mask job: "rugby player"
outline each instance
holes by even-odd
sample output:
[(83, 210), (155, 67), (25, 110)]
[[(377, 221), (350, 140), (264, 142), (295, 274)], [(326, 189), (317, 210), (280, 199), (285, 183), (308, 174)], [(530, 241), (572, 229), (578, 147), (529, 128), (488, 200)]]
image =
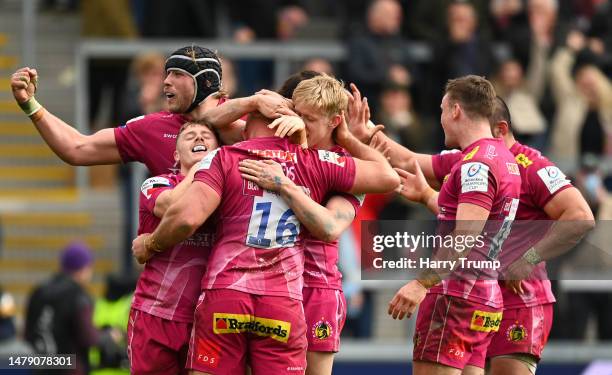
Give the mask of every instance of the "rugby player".
[[(175, 374), (186, 373), (185, 366), (193, 320), (193, 314), (200, 291), (200, 282), (204, 273), (207, 259), (213, 240), (214, 226), (209, 224), (210, 219), (190, 237), (166, 252), (158, 254), (147, 261), (139, 278), (133, 300), (128, 325), (128, 353), (131, 374)], [(213, 131), (201, 123), (187, 122), (181, 128), (178, 133), (174, 158), (181, 170), (176, 174), (165, 174), (147, 179), (141, 186), (138, 234), (154, 231), (168, 207), (180, 197), (192, 182), (196, 170), (195, 165), (206, 155), (219, 146)]]
[[(240, 163), (243, 177), (257, 183), (261, 188), (278, 192), (308, 231), (304, 236), (304, 248), (305, 254), (303, 300), (304, 311), (306, 320), (308, 345), (306, 375), (324, 375), (332, 373), (334, 354), (339, 350), (340, 336), (346, 317), (346, 302), (342, 291), (341, 274), (338, 268), (338, 237), (352, 222), (361, 204), (360, 198), (350, 194), (336, 194), (325, 199), (325, 207), (315, 202), (289, 178), (285, 176), (279, 164), (271, 160), (257, 161), (246, 160)], [(291, 120), (304, 121), (307, 130), (308, 144), (321, 150), (328, 150), (342, 155), (346, 153), (333, 139), (334, 130), (343, 120), (343, 114), (347, 109), (355, 121), (367, 123), (368, 117), (360, 99), (355, 100), (355, 95), (347, 96), (340, 82), (333, 78), (319, 73), (304, 71), (291, 76), (279, 91), (280, 95), (292, 97), (295, 111), (302, 116)], [(290, 121), (292, 118), (287, 117), (277, 121)]]
[[(448, 81), (441, 105), (441, 122), (445, 135), (445, 142), (448, 147), (459, 147), (462, 151), (462, 160), (454, 165), (438, 196), (439, 222), (454, 222), (453, 235), (480, 235), (486, 225), (489, 233), (489, 224), (502, 219), (504, 225), (496, 227), (494, 234), (485, 236), (485, 245), (477, 249), (486, 252), (485, 257), (497, 252), (504, 239), (504, 230), (515, 214), (520, 194), (520, 176), (512, 155), (501, 140), (492, 137), (489, 121), (494, 109), (496, 95), (491, 83), (482, 77), (466, 76)], [(417, 305), (421, 303), (417, 317), (413, 358), (413, 374), (483, 374), (487, 348), (501, 318), (502, 300), (496, 274), (491, 275), (492, 270), (480, 270), (479, 278), (463, 278), (445, 279), (452, 270), (429, 268), (422, 272), (418, 279), (410, 282), (400, 289), (390, 303), (388, 313), (395, 319), (411, 316)], [(438, 248), (438, 254), (459, 257), (452, 247), (447, 253)]]
[[(519, 168), (522, 180), (520, 202), (516, 215), (518, 234), (512, 233), (506, 243), (512, 249), (517, 236), (529, 237), (523, 245), (522, 257), (513, 263), (506, 277), (506, 282), (500, 282), (504, 304), (504, 311), (499, 330), (495, 334), (487, 351), (491, 375), (527, 375), (535, 373), (552, 325), (552, 305), (555, 301), (549, 280), (546, 275), (545, 261), (573, 247), (594, 224), (593, 215), (587, 203), (579, 192), (558, 168), (538, 151), (517, 142), (512, 133), (510, 113), (504, 101), (497, 96), (495, 110), (490, 120), (493, 136), (502, 139), (514, 156)], [(434, 207), (437, 194), (428, 185), (414, 158), (415, 174), (399, 171), (404, 183), (401, 194), (408, 199), (423, 203), (430, 208)], [(527, 233), (520, 221), (550, 220), (571, 222), (560, 227), (565, 237), (555, 242), (554, 248), (549, 247), (548, 240), (541, 241), (545, 226), (544, 222), (535, 231), (540, 233)], [(432, 156), (431, 164), (434, 176), (429, 176), (442, 183), (454, 164), (461, 160), (461, 152), (448, 152)], [(504, 253), (509, 250), (504, 246)]]
[(269, 120), (251, 113), (246, 128), (246, 141), (225, 147), (203, 159), (192, 184), (181, 199), (169, 209), (154, 233), (140, 236), (134, 241), (134, 250), (146, 258), (156, 251), (162, 251), (188, 237), (218, 207), (219, 222), (216, 239), (202, 283), (203, 292), (196, 309), (188, 366), (196, 373), (219, 374), (243, 373), (248, 355), (253, 374), (288, 373), (303, 374), (306, 366), (306, 329), (301, 301), (302, 297), (303, 249), (300, 239), (300, 224), (291, 210), (276, 193), (262, 190), (255, 184), (242, 178), (236, 165), (244, 159), (270, 159), (280, 162), (296, 184), (306, 189), (314, 200), (320, 203), (330, 191), (343, 191), (352, 193), (389, 192), (399, 185), (399, 178), (380, 153), (362, 144), (350, 134), (344, 121), (335, 135), (338, 143), (361, 160), (327, 151), (304, 150), (284, 139), (273, 137), (274, 131), (268, 127)]
[[(164, 82), (164, 90), (168, 111), (163, 111), (135, 118), (120, 127), (103, 129), (91, 135), (83, 135), (73, 127), (49, 112), (38, 103), (34, 95), (38, 81), (37, 70), (27, 67), (19, 69), (12, 75), (11, 84), (13, 94), (18, 104), (34, 124), (44, 140), (56, 155), (69, 164), (77, 166), (108, 164), (135, 161), (143, 162), (154, 176), (171, 172), (175, 162), (173, 155), (175, 149), (177, 132), (186, 121), (201, 119), (206, 111), (224, 103), (229, 104), (233, 100), (226, 100), (222, 92), (222, 72), (218, 57), (213, 51), (199, 46), (186, 46), (172, 53), (166, 61), (167, 76)], [(285, 110), (286, 102), (274, 97), (259, 95), (239, 99), (253, 110), (259, 110), (267, 116), (275, 118), (282, 113), (292, 113)], [(218, 123), (216, 128), (221, 142), (232, 143), (240, 140), (244, 123), (238, 120), (234, 122)]]

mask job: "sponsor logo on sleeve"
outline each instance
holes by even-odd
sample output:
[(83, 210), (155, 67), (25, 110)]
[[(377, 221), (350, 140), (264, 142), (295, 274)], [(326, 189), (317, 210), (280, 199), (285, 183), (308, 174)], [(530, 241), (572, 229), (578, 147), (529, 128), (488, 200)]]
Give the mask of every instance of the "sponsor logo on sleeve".
[(164, 177), (153, 177), (148, 179), (142, 184), (141, 189), (142, 194), (149, 200), (154, 191), (159, 188), (171, 186), (170, 180)]
[(485, 164), (478, 162), (469, 162), (471, 163), (466, 163), (461, 166), (461, 192), (464, 193), (479, 191), (478, 192), (488, 192), (488, 181), (489, 167)]
[(555, 166), (547, 166), (537, 171), (538, 175), (545, 185), (551, 194), (553, 194), (561, 188), (565, 186), (570, 185), (570, 182), (559, 168)]
[(509, 173), (515, 175), (519, 175), (520, 177), (520, 172), (517, 164), (513, 163), (506, 163), (507, 169)]
[(198, 165), (197, 170), (206, 170), (210, 169), (210, 167), (214, 158), (220, 149), (218, 148), (212, 151), (201, 160)]
[(331, 151), (323, 150), (318, 150), (318, 155), (320, 160), (326, 162), (334, 164), (340, 167), (345, 167), (346, 157), (337, 153)]
[(329, 339), (332, 335), (333, 331), (331, 323), (322, 317), (321, 320), (317, 321), (312, 327), (311, 330), (312, 338), (323, 341)]
[(284, 321), (257, 317), (252, 315), (244, 314), (214, 313), (213, 322), (213, 332), (216, 334), (222, 334), (251, 333), (260, 336), (267, 337), (280, 342), (287, 343), (291, 329), (291, 323)]
[(515, 157), (515, 159), (517, 163), (525, 168), (526, 168), (533, 164), (533, 160), (532, 162), (525, 154), (521, 153)]
[(464, 156), (463, 161), (467, 161), (473, 158), (475, 155), (479, 150), (479, 146), (476, 146), (474, 149)]
[(498, 332), (502, 317), (502, 312), (488, 312), (477, 310), (475, 310), (472, 317), (470, 327), (471, 330), (482, 332)]

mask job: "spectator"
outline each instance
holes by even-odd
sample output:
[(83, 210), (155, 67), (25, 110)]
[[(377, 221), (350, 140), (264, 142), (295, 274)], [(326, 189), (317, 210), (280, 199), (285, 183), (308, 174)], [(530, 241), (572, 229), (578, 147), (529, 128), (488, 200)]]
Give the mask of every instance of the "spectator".
[(323, 58), (315, 58), (308, 59), (303, 65), (302, 70), (310, 71), (314, 71), (319, 73), (323, 73), (334, 77), (334, 70), (331, 63), (327, 60)]
[(579, 64), (574, 68), (576, 77), (572, 78), (572, 68), (575, 64), (577, 53), (585, 48), (586, 42), (584, 35), (574, 30), (568, 35), (566, 47), (560, 49), (556, 52), (551, 65), (551, 86), (556, 103), (557, 109), (553, 134), (551, 151), (556, 157), (571, 161), (575, 161), (578, 155), (589, 152), (599, 156), (612, 154), (612, 84), (596, 66), (590, 63), (584, 64)]
[(165, 60), (164, 56), (157, 53), (148, 53), (136, 57), (131, 65), (132, 79), (122, 101), (124, 106), (122, 123), (130, 119), (141, 115), (148, 114), (163, 110), (165, 103), (163, 95), (163, 83), (165, 76)]
[(175, 38), (186, 37), (213, 38), (217, 37), (217, 24), (218, 20), (217, 13), (217, 1), (213, 0), (176, 0), (172, 1), (162, 0), (145, 0), (142, 5), (141, 32), (144, 37), (157, 38)]
[(14, 319), (16, 307), (15, 306), (15, 300), (11, 294), (0, 289), (0, 361), (5, 360), (10, 356), (19, 356), (32, 355), (33, 353), (32, 349), (24, 342), (17, 338), (15, 323)]
[(234, 34), (234, 40), (239, 43), (249, 43), (257, 39), (274, 39), (287, 40), (293, 38), (297, 29), (306, 25), (309, 20), (308, 16), (302, 7), (300, 7), (296, 1), (288, 0), (232, 0), (228, 5), (231, 19), (235, 27)]
[(70, 374), (87, 374), (89, 370), (88, 355), (89, 348), (95, 345), (98, 341), (98, 333), (92, 323), (93, 301), (85, 289), (91, 280), (93, 272), (93, 257), (89, 248), (82, 243), (71, 243), (62, 253), (60, 259), (61, 271), (49, 280), (34, 290), (29, 299), (26, 316), (25, 335), (26, 339), (38, 354), (44, 355), (51, 354), (76, 354), (76, 371), (71, 370)]
[(422, 152), (429, 149), (427, 144), (425, 143), (428, 138), (423, 127), (420, 123), (413, 107), (412, 97), (407, 87), (400, 85), (389, 85), (384, 90), (381, 96), (379, 122), (385, 125), (385, 133), (395, 141), (416, 152)]
[[(539, 108), (538, 103), (542, 93), (542, 89), (546, 75), (544, 71), (531, 70), (527, 79), (525, 78), (522, 67), (518, 61), (514, 59), (510, 59), (505, 61), (501, 64), (496, 78), (493, 82), (497, 93), (507, 104), (510, 111), (514, 133), (519, 141), (541, 149), (544, 144), (543, 136), (546, 129), (546, 121)], [(538, 65), (543, 68), (545, 64), (541, 63)], [(530, 68), (534, 65), (530, 63)]]
[(372, 110), (375, 114), (379, 97), (385, 83), (390, 82), (403, 85), (410, 85), (412, 78), (410, 70), (411, 61), (407, 53), (400, 32), (402, 21), (402, 14), (400, 5), (397, 0), (375, 0), (368, 9), (367, 18), (367, 30), (361, 35), (351, 37), (348, 44), (348, 60), (347, 65), (349, 78), (360, 88), (365, 97), (369, 97)]
[(490, 11), (493, 22), (493, 30), (495, 35), (495, 39), (500, 40), (507, 40), (509, 36), (509, 30), (513, 24), (516, 24), (518, 19), (524, 15), (524, 6), (522, 0), (492, 0), (490, 3)]
[(444, 38), (448, 30), (448, 10), (452, 5), (457, 4), (465, 5), (474, 10), (474, 16), (477, 20), (478, 29), (477, 32), (482, 37), (488, 38), (490, 34), (488, 22), (489, 18), (489, 0), (431, 0), (429, 1), (418, 1), (413, 14), (409, 22), (410, 34), (416, 39), (424, 40), (430, 42), (434, 42)]

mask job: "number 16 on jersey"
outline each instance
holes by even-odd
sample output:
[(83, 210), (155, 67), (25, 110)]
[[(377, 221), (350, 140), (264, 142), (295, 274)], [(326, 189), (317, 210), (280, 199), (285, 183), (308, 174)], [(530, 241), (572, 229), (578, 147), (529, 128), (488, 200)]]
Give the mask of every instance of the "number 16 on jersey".
[(300, 231), (300, 224), (294, 213), (283, 200), (279, 196), (268, 191), (263, 191), (263, 196), (254, 196), (253, 206), (246, 240), (246, 244), (253, 247), (264, 248), (292, 247), (294, 246)]

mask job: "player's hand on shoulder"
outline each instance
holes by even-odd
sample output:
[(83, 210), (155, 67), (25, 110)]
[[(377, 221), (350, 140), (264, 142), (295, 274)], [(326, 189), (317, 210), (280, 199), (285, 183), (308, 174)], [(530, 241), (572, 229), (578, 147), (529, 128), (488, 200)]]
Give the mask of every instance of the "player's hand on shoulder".
[(410, 318), (418, 306), (426, 296), (427, 290), (419, 281), (413, 280), (402, 287), (396, 294), (389, 304), (388, 314), (392, 316), (392, 318), (401, 320), (405, 317)]
[(282, 166), (278, 163), (272, 160), (252, 160), (249, 159), (239, 162), (239, 170), (244, 179), (254, 182), (262, 189), (279, 192), (284, 184), (291, 184), (293, 183), (285, 174)]
[(11, 77), (11, 89), (13, 93), (15, 100), (19, 103), (24, 103), (30, 99), (35, 94), (38, 80), (38, 74), (36, 70), (28, 67), (24, 67), (16, 71)]

